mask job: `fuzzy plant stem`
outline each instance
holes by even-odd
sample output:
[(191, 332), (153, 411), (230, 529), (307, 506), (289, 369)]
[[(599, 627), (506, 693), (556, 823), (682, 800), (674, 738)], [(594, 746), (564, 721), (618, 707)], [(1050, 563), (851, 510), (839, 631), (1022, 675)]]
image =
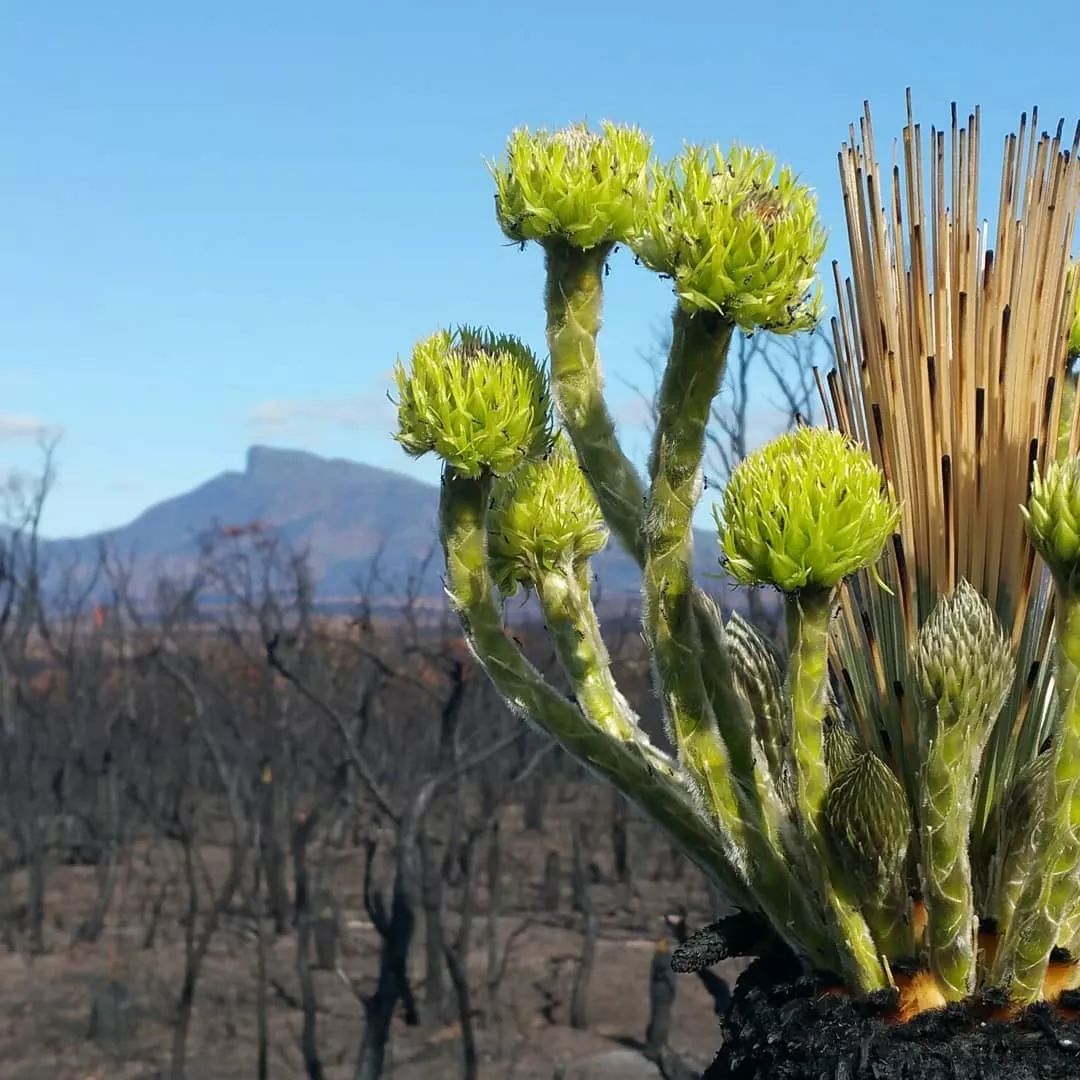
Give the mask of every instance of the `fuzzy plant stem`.
[[(785, 858), (779, 834), (782, 809), (764, 764), (754, 760), (746, 715), (729, 674), (725, 682), (728, 697), (718, 715), (713, 709), (701, 668), (702, 637), (695, 615), (691, 570), (693, 513), (701, 488), (701, 462), (708, 414), (722, 379), (732, 326), (707, 312), (692, 316), (677, 308), (674, 320), (672, 348), (660, 393), (658, 419), (650, 465), (651, 486), (643, 534), (645, 541), (645, 626), (670, 729), (685, 769), (694, 781), (717, 828), (734, 839), (747, 854), (751, 890), (782, 935), (798, 940), (800, 932), (815, 938), (822, 928)], [(722, 718), (731, 728), (723, 733), (717, 723)]]
[(867, 991), (885, 988), (887, 982), (870, 929), (853, 897), (834, 885), (830, 871), (832, 859), (822, 828), (821, 815), (829, 783), (824, 744), (824, 720), (828, 705), (828, 647), (833, 591), (822, 589), (787, 595), (784, 606), (790, 652), (788, 682), (791, 708), (796, 810), (812, 851), (805, 865), (841, 946), (843, 973), (857, 988)]
[(1080, 595), (1057, 583), (1057, 677), (1061, 716), (1051, 751), (1052, 759), (1045, 818), (1037, 840), (1035, 871), (1028, 879), (1010, 929), (996, 957), (996, 980), (1006, 985), (1013, 1000), (1024, 1005), (1040, 998), (1051, 949), (1057, 943), (1063, 921), (1071, 914), (1080, 881), (1080, 678)]
[(605, 243), (585, 252), (557, 240), (545, 245), (546, 263), (545, 299), (553, 397), (612, 532), (640, 565), (644, 557), (640, 529), (644, 494), (638, 474), (619, 446), (614, 423), (605, 404), (597, 343), (601, 322), (604, 266), (613, 246)]
[(590, 724), (578, 708), (552, 688), (524, 656), (506, 632), (494, 597), (486, 550), (486, 514), (491, 492), (491, 477), (468, 478), (448, 466), (444, 469), (439, 509), (440, 535), (446, 560), (446, 588), (472, 652), (511, 710), (551, 737), (570, 754), (613, 785), (650, 818), (665, 829), (686, 854), (716, 883), (733, 905), (752, 912), (758, 908), (745, 883), (739, 854), (699, 813), (690, 790), (671, 770), (659, 769), (636, 741), (622, 742)]
[(931, 969), (945, 998), (951, 1001), (961, 1000), (973, 992), (976, 969), (976, 924), (970, 859), (968, 849), (973, 809), (973, 790), (977, 755), (972, 754), (973, 722), (962, 714), (963, 705), (945, 697), (940, 704), (925, 711), (921, 719), (922, 761), (921, 770), (920, 845), (924, 895), (928, 917), (927, 930)]
[[(637, 471), (619, 446), (613, 421), (605, 405), (597, 339), (601, 327), (604, 264), (612, 248), (609, 243), (584, 252), (555, 239), (546, 243), (546, 334), (551, 360), (552, 395), (608, 526), (626, 550), (644, 570), (645, 551), (642, 533), (646, 495)], [(713, 712), (721, 723), (749, 736), (751, 721), (735, 688), (720, 612), (704, 592), (694, 587), (692, 602), (701, 637), (700, 665)]]
[(535, 583), (547, 626), (553, 638), (559, 658), (581, 709), (592, 723), (611, 737), (624, 741), (638, 740), (648, 744), (647, 736), (640, 728), (635, 714), (616, 684), (610, 668), (610, 660), (586, 584), (574, 573), (559, 570), (546, 573)]

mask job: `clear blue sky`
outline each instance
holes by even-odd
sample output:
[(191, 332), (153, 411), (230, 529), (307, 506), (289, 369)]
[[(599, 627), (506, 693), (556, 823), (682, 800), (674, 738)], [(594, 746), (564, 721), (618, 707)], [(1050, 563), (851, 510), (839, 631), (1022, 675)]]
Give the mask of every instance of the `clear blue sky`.
[[(349, 457), (437, 479), (435, 462), (409, 462), (390, 439), (394, 413), (384, 397), (389, 367), (417, 338), (451, 321), (488, 322), (543, 347), (541, 256), (506, 246), (493, 220), (491, 187), (482, 159), (498, 155), (514, 125), (558, 126), (575, 119), (633, 121), (654, 134), (659, 154), (674, 154), (685, 140), (764, 145), (795, 166), (820, 193), (823, 216), (835, 236), (830, 255), (845, 260), (835, 155), (865, 97), (872, 100), (881, 151), (901, 125), (904, 86), (911, 85), (923, 125), (946, 122), (950, 100), (983, 105), (987, 149), (992, 156), (1021, 109), (1037, 101), (1045, 118), (1076, 117), (1075, 0), (1007, 5), (989, 2), (662, 4), (600, 1), (527, 5), (468, 2), (160, 3), (54, 2), (2, 5), (0, 38), (0, 472), (34, 465), (34, 428), (63, 431), (56, 458), (60, 477), (44, 524), (49, 535), (71, 535), (122, 524), (151, 503), (243, 463), (245, 447), (260, 442)], [(630, 417), (632, 399), (618, 378), (647, 379), (638, 353), (653, 341), (671, 303), (665, 284), (622, 257), (613, 265), (603, 343), (615, 409)]]

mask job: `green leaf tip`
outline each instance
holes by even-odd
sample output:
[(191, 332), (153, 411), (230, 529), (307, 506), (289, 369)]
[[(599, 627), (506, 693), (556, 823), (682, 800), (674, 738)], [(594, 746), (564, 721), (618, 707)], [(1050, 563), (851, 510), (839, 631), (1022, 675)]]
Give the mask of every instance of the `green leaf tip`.
[(742, 584), (771, 584), (790, 594), (805, 588), (829, 590), (850, 574), (876, 563), (899, 521), (900, 509), (870, 453), (835, 430), (801, 426), (748, 455), (733, 471), (724, 493), (722, 512), (713, 507), (728, 573)]
[(399, 393), (397, 440), (408, 454), (418, 457), (432, 450), (466, 477), (476, 477), (486, 470), (496, 476), (508, 475), (524, 461), (544, 454), (551, 442), (551, 405), (547, 379), (534, 354), (516, 338), (483, 329), (463, 327), (455, 331), (441, 330), (414, 346), (408, 371), (399, 359), (393, 372)]
[(912, 654), (912, 663), (916, 689), (925, 703), (932, 707), (946, 705), (947, 709), (938, 711), (939, 715), (978, 716), (982, 726), (996, 718), (1012, 684), (1016, 668), (1008, 642), (990, 604), (963, 578), (952, 592), (940, 598), (920, 630)]
[(517, 242), (535, 241), (560, 241), (582, 250), (626, 240), (632, 231), (645, 197), (652, 140), (637, 128), (604, 122), (599, 133), (577, 123), (557, 131), (516, 129), (509, 138), (504, 161), (489, 165), (496, 187), (496, 212), (499, 225), (508, 238)]
[(492, 574), (503, 596), (513, 595), (519, 585), (530, 589), (543, 574), (555, 570), (575, 571), (585, 560), (605, 548), (609, 534), (600, 509), (567, 436), (557, 433), (550, 452), (540, 459), (531, 460), (497, 482), (492, 492), (492, 506), (488, 521), (488, 548)]
[(816, 267), (825, 250), (826, 234), (818, 218), (816, 195), (786, 166), (776, 174), (776, 159), (765, 151), (735, 145), (726, 156), (718, 147), (689, 146), (672, 164), (654, 166), (650, 194), (630, 245), (643, 264), (673, 279), (679, 302), (685, 309), (713, 311), (748, 333), (760, 329), (786, 334), (813, 328), (821, 318), (822, 295)]

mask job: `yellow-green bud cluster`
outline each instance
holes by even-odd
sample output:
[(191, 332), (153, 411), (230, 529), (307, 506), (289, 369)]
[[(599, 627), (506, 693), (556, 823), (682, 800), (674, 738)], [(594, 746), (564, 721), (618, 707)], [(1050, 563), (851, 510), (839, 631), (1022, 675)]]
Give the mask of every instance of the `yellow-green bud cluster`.
[(516, 338), (463, 328), (455, 333), (443, 330), (418, 343), (413, 349), (409, 371), (399, 360), (394, 372), (399, 394), (397, 440), (412, 457), (433, 451), (465, 476), (476, 477), (486, 470), (497, 476), (507, 475), (527, 459), (544, 454), (550, 443), (550, 397), (546, 378), (534, 354)]
[(992, 720), (1000, 709), (1013, 681), (1015, 667), (1008, 642), (989, 603), (964, 579), (955, 589), (940, 599), (919, 632), (912, 656), (912, 667), (916, 686), (925, 703), (934, 707), (945, 703), (956, 712), (971, 716), (977, 711), (983, 721)]
[(1028, 537), (1063, 587), (1070, 590), (1080, 587), (1080, 458), (1072, 458), (1063, 461), (1050, 463), (1043, 475), (1036, 474), (1033, 479), (1028, 505), (1020, 508), (1026, 520)]
[(640, 260), (654, 270), (671, 277), (680, 303), (686, 310), (712, 310), (747, 332), (763, 329), (785, 334), (812, 328), (821, 316), (821, 295), (816, 268), (825, 248), (826, 234), (818, 219), (816, 196), (785, 166), (776, 177), (775, 159), (764, 151), (735, 146), (726, 157), (718, 147), (705, 148), (690, 146), (670, 165), (655, 165), (651, 190), (631, 246)]
[(803, 426), (776, 439), (744, 458), (732, 473), (724, 494), (722, 513), (714, 509), (728, 571), (735, 580), (745, 584), (772, 584), (789, 594), (805, 588), (829, 590), (849, 574), (875, 563), (899, 521), (900, 509), (870, 454), (837, 431)]
[(552, 133), (517, 128), (509, 138), (505, 161), (490, 166), (496, 185), (496, 208), (499, 225), (508, 237), (517, 242), (559, 240), (582, 250), (625, 240), (632, 230), (645, 196), (651, 140), (637, 128), (603, 122), (600, 134), (578, 124)]
[(495, 484), (488, 522), (488, 548), (492, 574), (502, 594), (513, 595), (519, 584), (528, 588), (536, 584), (542, 575), (553, 570), (575, 571), (585, 559), (603, 550), (609, 535), (598, 504), (568, 439), (560, 432), (546, 457), (529, 461)]

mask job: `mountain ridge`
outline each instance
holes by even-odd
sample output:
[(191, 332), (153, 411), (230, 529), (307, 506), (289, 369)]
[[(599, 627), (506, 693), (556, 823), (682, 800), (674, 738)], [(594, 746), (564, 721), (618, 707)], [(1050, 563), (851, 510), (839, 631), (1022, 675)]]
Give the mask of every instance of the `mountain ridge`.
[[(209, 530), (242, 529), (258, 522), (294, 550), (307, 550), (318, 600), (358, 595), (356, 581), (370, 579), (376, 566), (379, 579), (372, 582), (371, 598), (386, 600), (400, 593), (409, 574), (416, 572), (436, 541), (438, 487), (395, 471), (342, 458), (325, 458), (306, 450), (254, 445), (247, 450), (244, 471), (226, 470), (187, 491), (152, 504), (125, 525), (79, 537), (42, 541), (47, 551), (65, 564), (95, 558), (102, 543), (117, 556), (132, 561), (136, 586), (148, 586), (156, 572), (176, 572), (194, 564), (199, 552), (199, 537)], [(608, 602), (640, 596), (640, 574), (614, 539), (592, 562)], [(695, 529), (695, 575), (712, 592), (724, 583), (701, 575), (720, 573), (715, 535)], [(417, 585), (419, 597), (442, 599), (441, 558), (431, 558)]]

